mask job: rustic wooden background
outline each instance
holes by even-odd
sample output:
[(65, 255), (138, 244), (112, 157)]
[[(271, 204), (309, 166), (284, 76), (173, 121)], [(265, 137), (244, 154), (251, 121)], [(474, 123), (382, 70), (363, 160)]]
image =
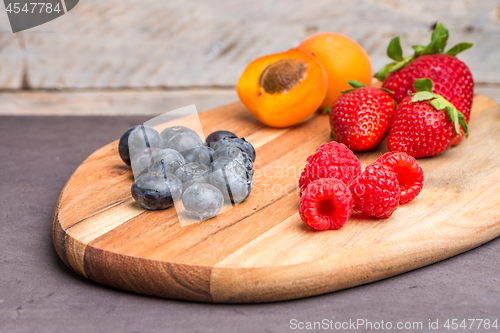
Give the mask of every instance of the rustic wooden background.
[(183, 106), (195, 103), (200, 111), (237, 100), (234, 87), (240, 74), (249, 62), (259, 56), (292, 48), (308, 35), (321, 31), (336, 31), (347, 35), (360, 43), (370, 54), (374, 71), (380, 69), (388, 60), (385, 54), (387, 44), (392, 37), (400, 35), (406, 54), (410, 54), (412, 44), (428, 43), (432, 25), (441, 20), (450, 30), (450, 46), (461, 41), (473, 42), (475, 47), (458, 56), (471, 67), (476, 83), (476, 92), (484, 94), (500, 103), (500, 0), (407, 1), (385, 0), (348, 1), (318, 0), (314, 1), (298, 0), (275, 1), (255, 0), (196, 0), (192, 1), (166, 0), (82, 0), (71, 12), (51, 22), (24, 32), (12, 34), (4, 7), (0, 11), (0, 114), (114, 115), (127, 114), (158, 114)]

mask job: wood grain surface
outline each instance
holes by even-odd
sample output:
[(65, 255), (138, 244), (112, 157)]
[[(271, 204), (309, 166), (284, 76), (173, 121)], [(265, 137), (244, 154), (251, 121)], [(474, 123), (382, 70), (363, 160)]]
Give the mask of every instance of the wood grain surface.
[[(69, 179), (61, 194), (54, 212), (53, 239), (58, 254), (67, 266), (89, 279), (111, 286), (135, 292), (169, 298), (213, 302), (265, 302), (305, 297), (342, 289), (386, 278), (436, 262), (474, 248), (500, 235), (500, 198), (498, 180), (500, 176), (500, 152), (496, 147), (500, 139), (500, 107), (485, 97), (475, 95), (470, 124), (470, 137), (457, 146), (436, 157), (418, 160), (425, 173), (424, 188), (417, 199), (399, 207), (391, 218), (382, 220), (351, 218), (342, 229), (335, 231), (314, 231), (301, 222), (298, 212), (299, 199), (297, 189), (298, 177), (307, 157), (323, 142), (329, 140), (329, 127), (326, 115), (317, 115), (305, 123), (289, 129), (273, 129), (265, 127), (254, 119), (241, 103), (234, 103), (199, 114), (205, 134), (220, 129), (231, 130), (253, 143), (257, 151), (253, 191), (251, 196), (241, 204), (212, 219), (182, 227), (173, 208), (163, 211), (148, 211), (139, 207), (131, 197), (130, 188), (133, 181), (131, 170), (119, 159), (116, 141), (101, 148), (86, 159)], [(357, 155), (364, 167), (372, 162), (387, 149), (383, 143), (378, 149)]]
[(431, 26), (441, 20), (450, 30), (450, 46), (460, 42), (474, 43), (474, 47), (458, 56), (470, 66), (476, 82), (499, 83), (498, 42), (500, 35), (500, 0), (463, 0), (443, 1), (421, 0), (416, 3), (409, 1), (381, 0), (371, 1), (293, 0), (269, 2), (265, 0), (194, 0), (190, 1), (172, 0), (168, 1), (146, 0), (84, 0), (64, 16), (43, 25), (12, 35), (4, 7), (0, 9), (0, 61), (0, 89), (67, 89), (193, 87), (234, 86), (243, 70), (250, 61), (267, 54), (284, 51), (297, 45), (304, 38), (318, 31), (332, 31), (344, 34), (359, 42), (369, 54), (375, 72), (391, 60), (386, 55), (386, 48), (391, 38), (400, 35), (405, 54), (412, 54), (411, 45), (420, 44), (425, 45), (430, 41)]

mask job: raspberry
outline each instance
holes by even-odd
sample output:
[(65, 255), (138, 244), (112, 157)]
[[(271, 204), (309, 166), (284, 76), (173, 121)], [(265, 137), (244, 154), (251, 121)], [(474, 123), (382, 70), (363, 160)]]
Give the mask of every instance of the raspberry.
[(312, 228), (319, 230), (336, 230), (341, 228), (348, 219), (351, 213), (353, 205), (353, 199), (348, 187), (340, 180), (332, 178), (325, 178), (316, 180), (310, 183), (304, 192), (301, 198), (299, 212), (302, 221)]
[(400, 195), (400, 191), (397, 177), (390, 167), (376, 162), (367, 167), (352, 183), (350, 187), (354, 202), (354, 210), (364, 213), (365, 215), (380, 218), (389, 218), (399, 205)]
[(396, 175), (399, 184), (400, 192), (400, 198), (399, 203), (402, 204), (413, 200), (420, 192), (423, 186), (424, 176), (423, 171), (415, 159), (411, 156), (403, 152), (388, 152), (375, 161), (390, 167)]
[(357, 177), (361, 172), (361, 166), (359, 161), (352, 151), (343, 144), (332, 141), (333, 142), (324, 143), (319, 146), (315, 153), (307, 158), (307, 162), (303, 172), (301, 174), (299, 181), (299, 186), (301, 195), (306, 188), (312, 181), (323, 178), (334, 178), (342, 180), (347, 186), (351, 183), (353, 179)]

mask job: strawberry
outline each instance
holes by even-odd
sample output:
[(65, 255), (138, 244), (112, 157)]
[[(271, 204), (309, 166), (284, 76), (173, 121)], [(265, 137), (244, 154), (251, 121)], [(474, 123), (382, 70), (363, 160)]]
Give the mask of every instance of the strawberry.
[(463, 129), (467, 138), (468, 130), (464, 115), (451, 103), (441, 96), (432, 92), (433, 84), (432, 80), (426, 78), (415, 80), (414, 88), (417, 92), (415, 95), (406, 97), (399, 105), (396, 111), (389, 134), (388, 141), (388, 147), (390, 151), (402, 151), (416, 158), (433, 156), (439, 154), (448, 149), (461, 134), (461, 129)]
[(390, 124), (395, 110), (395, 103), (387, 90), (370, 87), (365, 87), (362, 83), (350, 80), (348, 82), (354, 89), (343, 91), (343, 95), (337, 98), (330, 107), (330, 123), (333, 138), (337, 141), (344, 144), (349, 148), (356, 151), (363, 151), (371, 149), (379, 145), (388, 133)]
[(394, 98), (398, 104), (409, 94), (415, 92), (413, 85), (415, 79), (430, 78), (434, 83), (433, 92), (440, 95), (456, 107), (465, 117), (466, 122), (468, 122), (472, 103), (474, 82), (469, 68), (461, 61), (455, 57), (459, 53), (471, 47), (471, 43), (460, 43), (443, 53), (448, 39), (448, 30), (439, 22), (432, 35), (431, 42), (426, 46), (416, 45), (411, 47), (415, 50), (414, 55), (403, 58), (399, 37), (392, 39), (387, 50), (388, 57), (396, 61), (387, 65), (374, 76), (384, 83), (382, 87), (394, 92)]

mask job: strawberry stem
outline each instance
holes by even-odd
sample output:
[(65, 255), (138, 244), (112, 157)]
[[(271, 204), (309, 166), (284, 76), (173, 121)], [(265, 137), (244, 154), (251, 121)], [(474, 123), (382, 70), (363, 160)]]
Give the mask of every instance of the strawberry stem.
[[(442, 23), (438, 23), (435, 28), (431, 36), (431, 41), (427, 46), (417, 45), (413, 45), (414, 55), (403, 58), (403, 55), (399, 36), (392, 39), (389, 44), (387, 50), (387, 54), (390, 59), (394, 60), (394, 62), (388, 64), (375, 74), (374, 77), (383, 82), (388, 75), (388, 74), (396, 71), (400, 69), (417, 57), (425, 55), (438, 54), (442, 54), (446, 46), (449, 35), (448, 31)], [(468, 43), (459, 43), (447, 51), (445, 54), (452, 56), (454, 56), (463, 51), (470, 48), (474, 44)]]

